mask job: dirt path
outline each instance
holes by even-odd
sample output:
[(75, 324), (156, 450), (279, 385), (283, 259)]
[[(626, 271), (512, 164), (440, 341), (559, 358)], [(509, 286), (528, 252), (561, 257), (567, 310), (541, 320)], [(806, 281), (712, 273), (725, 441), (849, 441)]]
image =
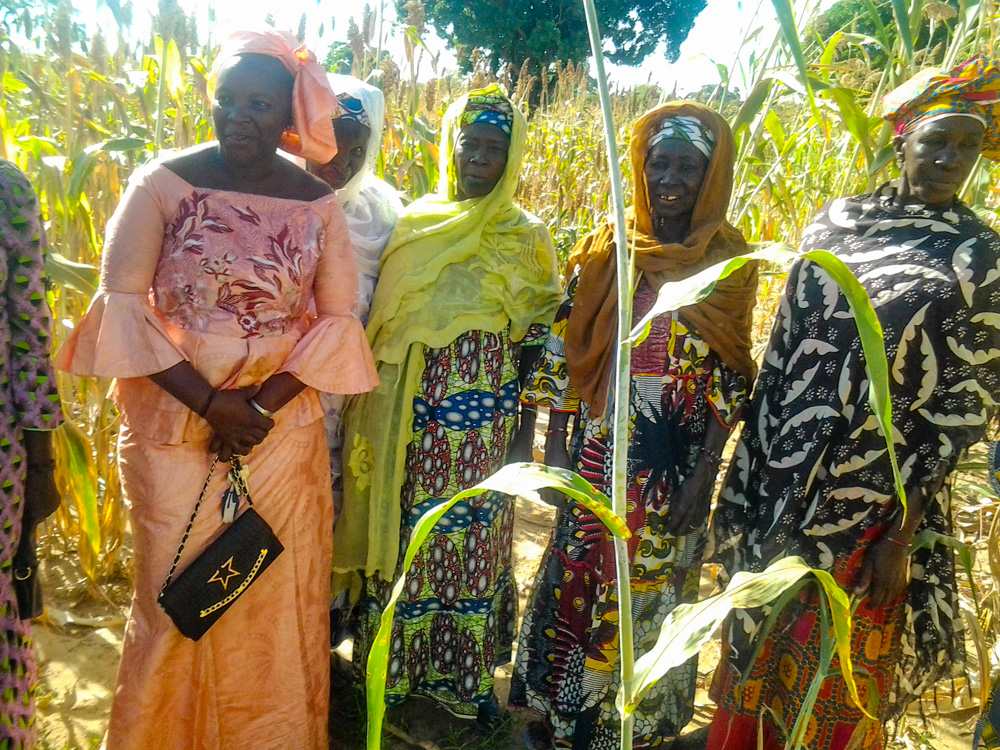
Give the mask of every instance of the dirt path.
[(45, 616), (32, 624), (36, 655), (40, 666), (40, 683), (37, 704), (41, 750), (87, 750), (98, 747), (105, 729), (119, 658), (128, 597), (128, 584), (124, 580), (99, 590), (87, 581), (75, 561), (75, 552), (57, 556), (49, 552), (42, 560), (42, 577), (46, 608)]

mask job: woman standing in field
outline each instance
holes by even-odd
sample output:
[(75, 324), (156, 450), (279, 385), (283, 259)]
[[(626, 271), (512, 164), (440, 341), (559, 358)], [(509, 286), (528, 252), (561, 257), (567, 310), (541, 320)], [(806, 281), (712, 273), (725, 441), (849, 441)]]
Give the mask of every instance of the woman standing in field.
[[(334, 189), (345, 213), (358, 272), (359, 287), (357, 313), (362, 324), (367, 324), (370, 306), (379, 274), (379, 265), (382, 254), (396, 225), (402, 206), (396, 190), (375, 175), (373, 171), (381, 149), (385, 103), (382, 91), (351, 76), (328, 74), (328, 80), (337, 98), (337, 108), (332, 121), (339, 151), (328, 163), (307, 162), (307, 169)], [(335, 503), (340, 495), (341, 454), (342, 436), (339, 422), (345, 397), (334, 394), (322, 394), (330, 447), (331, 470), (338, 487), (335, 493)]]
[(496, 471), (505, 463), (518, 415), (519, 371), (523, 348), (543, 337), (559, 302), (559, 280), (554, 249), (546, 226), (513, 203), (526, 141), (527, 120), (496, 85), (462, 96), (445, 114), (440, 149), (441, 184), (437, 193), (418, 200), (406, 210), (385, 254), (368, 328), (382, 386), (351, 403), (345, 413), (345, 504), (335, 535), (335, 569), (349, 577), (365, 574), (365, 609), (355, 649), (355, 664), (363, 668), (394, 578), (406, 574), (406, 592), (396, 608), (386, 692), (387, 704), (395, 705), (412, 692), (431, 696), (455, 714), (491, 721), (497, 711), (493, 690), (493, 668), (509, 659), (517, 602), (510, 561), (513, 512), (510, 497), (486, 494), (456, 507), (440, 521), (407, 572), (399, 569), (414, 525), (424, 512)]
[[(649, 335), (632, 354), (628, 484), (632, 602), (637, 656), (654, 645), (662, 621), (679, 603), (696, 599), (710, 502), (725, 440), (739, 413), (756, 369), (750, 355), (750, 326), (757, 279), (756, 267), (750, 264), (720, 283), (705, 301), (653, 320)], [(561, 512), (522, 626), (510, 703), (541, 712), (554, 746), (612, 750), (619, 746), (620, 718), (614, 704), (618, 688), (618, 608), (612, 539), (598, 519), (582, 506), (572, 504)], [(734, 145), (731, 131), (719, 114), (692, 102), (672, 102), (647, 113), (634, 126), (630, 150), (635, 182), (635, 205), (629, 210), (627, 232), (638, 266), (632, 319), (638, 320), (650, 310), (662, 283), (678, 280), (746, 251), (745, 239), (725, 219), (733, 181)], [(546, 464), (575, 469), (599, 489), (610, 494), (613, 435), (608, 401), (616, 334), (617, 307), (614, 227), (607, 221), (575, 248), (570, 259), (572, 276), (543, 355), (521, 399), (550, 408), (545, 454)], [(697, 663), (693, 660), (657, 683), (635, 713), (635, 747), (652, 746), (678, 734), (692, 717)], [(567, 450), (567, 424), (576, 412), (581, 421)], [(533, 730), (531, 741), (544, 746), (547, 736)]]
[(369, 310), (379, 273), (379, 262), (402, 210), (402, 205), (396, 190), (373, 173), (380, 153), (385, 119), (385, 99), (380, 90), (351, 76), (328, 74), (329, 83), (337, 98), (337, 110), (332, 121), (339, 151), (326, 165), (308, 161), (307, 169), (334, 189), (346, 215), (358, 271), (359, 288), (358, 314), (363, 324), (367, 323)]
[[(123, 415), (118, 455), (135, 543), (135, 590), (106, 738), (108, 750), (279, 748), (326, 750), (329, 677), (328, 580), (333, 514), (325, 436), (317, 391), (348, 393), (370, 390), (377, 378), (356, 310), (357, 280), (346, 220), (330, 187), (275, 153), (278, 146), (326, 164), (336, 149), (330, 117), (337, 103), (315, 58), (288, 33), (234, 34), (220, 54), (213, 74), (212, 113), (218, 141), (186, 150), (136, 173), (108, 229), (98, 294), (59, 356), (58, 366), (78, 374), (116, 377), (115, 400)], [(255, 507), (279, 539), (285, 550), (199, 641), (184, 638), (156, 600), (216, 454), (225, 460), (232, 454), (243, 454)], [(218, 510), (227, 474), (215, 471), (180, 564), (185, 566), (225, 529)]]
[(30, 640), (29, 612), (20, 612), (13, 577), (34, 555), (34, 527), (56, 510), (60, 502), (54, 479), (51, 431), (63, 423), (55, 378), (49, 363), (51, 316), (45, 297), (44, 252), (46, 242), (37, 198), (26, 177), (10, 162), (0, 159), (0, 288), (4, 293), (0, 325), (4, 349), (0, 356), (0, 515), (4, 522), (0, 534), (0, 646), (3, 659), (0, 674), (0, 747), (16, 750), (35, 746), (35, 697), (38, 674)]
[[(885, 440), (869, 404), (867, 371), (854, 316), (832, 278), (820, 266), (802, 260), (791, 269), (743, 434), (732, 463), (715, 517), (718, 555), (728, 577), (739, 571), (761, 571), (777, 559), (796, 554), (815, 567), (830, 571), (840, 585), (862, 599), (854, 615), (851, 656), (861, 700), (874, 719), (867, 719), (855, 704), (839, 671), (824, 681), (805, 727), (805, 745), (833, 750), (882, 747), (884, 721), (898, 717), (910, 702), (965, 661), (952, 550), (938, 543), (909, 552), (918, 532), (952, 535), (948, 478), (966, 449), (984, 436), (1000, 395), (1000, 238), (955, 197), (979, 156), (1000, 157), (997, 102), (1000, 91), (1000, 73), (994, 60), (978, 57), (949, 72), (926, 70), (884, 99), (892, 123), (901, 177), (868, 194), (834, 200), (805, 231), (801, 249), (827, 248), (845, 262), (869, 294), (882, 327), (890, 371), (894, 443), (908, 505), (906, 513), (896, 492)], [(757, 639), (766, 611), (739, 611), (726, 622), (724, 653), (712, 693), (719, 704), (707, 745), (713, 750), (757, 749), (759, 721), (767, 749), (783, 747), (818, 668), (822, 625), (818, 597), (809, 589), (779, 616), (765, 641)]]
[[(402, 208), (397, 191), (373, 173), (382, 143), (385, 101), (381, 91), (351, 76), (329, 74), (328, 79), (338, 103), (333, 122), (339, 152), (326, 165), (308, 161), (307, 169), (335, 189), (346, 216), (358, 272), (359, 290), (357, 312), (362, 324), (367, 324), (370, 306), (379, 274), (379, 263)], [(345, 397), (339, 394), (321, 394), (329, 449), (336, 521), (342, 505), (342, 437), (341, 418)], [(345, 592), (340, 592), (331, 609), (331, 644), (337, 645), (348, 636), (350, 607)]]

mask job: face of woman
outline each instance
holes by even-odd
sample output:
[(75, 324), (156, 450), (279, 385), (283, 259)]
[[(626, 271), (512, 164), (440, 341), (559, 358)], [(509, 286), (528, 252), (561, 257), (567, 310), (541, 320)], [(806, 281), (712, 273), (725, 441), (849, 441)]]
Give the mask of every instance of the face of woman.
[(897, 156), (901, 161), (901, 194), (931, 206), (949, 205), (969, 175), (982, 149), (985, 132), (984, 126), (978, 121), (970, 117), (948, 117), (923, 124), (907, 135), (895, 137), (894, 146)]
[(371, 129), (354, 120), (341, 117), (334, 119), (333, 123), (338, 149), (337, 153), (333, 160), (324, 165), (308, 162), (307, 169), (336, 190), (343, 188), (361, 169), (364, 165)]
[(457, 174), (457, 190), (459, 200), (483, 197), (489, 194), (503, 176), (507, 163), (510, 140), (499, 127), (485, 122), (476, 122), (461, 129), (454, 155)]
[(293, 79), (278, 60), (267, 56), (256, 54), (236, 56), (219, 70), (212, 108), (215, 131), (222, 152), (227, 161), (240, 165), (248, 165), (273, 156), (280, 142), (283, 132), (292, 122), (292, 106), (291, 99)]
[(644, 171), (653, 218), (659, 222), (670, 221), (690, 215), (696, 203), (709, 163), (707, 157), (691, 144), (676, 138), (658, 142), (650, 151), (645, 162)]

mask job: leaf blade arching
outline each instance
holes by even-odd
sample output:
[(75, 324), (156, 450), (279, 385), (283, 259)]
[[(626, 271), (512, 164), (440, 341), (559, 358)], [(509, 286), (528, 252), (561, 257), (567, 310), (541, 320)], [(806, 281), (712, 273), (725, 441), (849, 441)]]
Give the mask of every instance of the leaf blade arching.
[(735, 607), (758, 607), (773, 601), (787, 588), (812, 570), (800, 557), (790, 557), (780, 560), (761, 573), (740, 572), (735, 574), (726, 590), (718, 595), (690, 604), (681, 604), (668, 615), (661, 627), (657, 642), (651, 650), (636, 660), (634, 691), (626, 698), (622, 689), (618, 694), (619, 707), (630, 713), (634, 710), (651, 686), (670, 669), (679, 665), (698, 652), (703, 644), (722, 621)]
[(462, 491), (426, 512), (416, 523), (403, 558), (402, 574), (394, 584), (390, 598), (382, 614), (379, 628), (370, 651), (367, 666), (366, 690), (368, 715), (367, 746), (368, 750), (379, 750), (381, 746), (381, 731), (385, 710), (384, 696), (389, 656), (391, 632), (396, 603), (402, 594), (408, 572), (417, 553), (439, 520), (457, 503), (470, 497), (490, 491), (513, 495), (545, 488), (556, 489), (570, 496), (593, 512), (616, 537), (628, 538), (630, 533), (624, 522), (611, 511), (611, 500), (578, 475), (570, 471), (534, 463), (509, 464), (475, 486)]
[(906, 497), (892, 437), (892, 416), (889, 386), (889, 371), (881, 326), (867, 293), (844, 262), (828, 251), (819, 249), (798, 253), (783, 243), (776, 243), (764, 248), (717, 263), (688, 278), (662, 285), (650, 310), (633, 328), (628, 340), (634, 344), (640, 341), (650, 322), (656, 317), (684, 306), (699, 302), (709, 295), (716, 283), (753, 260), (765, 260), (780, 264), (802, 259), (816, 263), (830, 275), (846, 298), (856, 322), (869, 377), (869, 402), (886, 442), (896, 490), (905, 513), (907, 508)]
[(828, 571), (816, 569), (813, 573), (824, 590), (829, 607), (836, 640), (837, 652), (841, 667), (841, 671), (852, 698), (863, 713), (871, 719), (875, 718), (868, 713), (868, 709), (861, 701), (855, 679), (851, 656), (851, 603), (846, 593), (840, 587)]
[(761, 79), (753, 88), (742, 105), (733, 123), (732, 129), (735, 137), (740, 137), (743, 132), (759, 114), (770, 91), (772, 83), (770, 79)]
[(618, 707), (628, 713), (633, 712), (653, 684), (670, 669), (679, 665), (696, 654), (718, 626), (734, 608), (759, 607), (778, 599), (804, 576), (811, 575), (817, 579), (832, 621), (843, 678), (856, 702), (867, 716), (867, 709), (861, 704), (850, 658), (850, 636), (852, 621), (849, 598), (827, 571), (810, 568), (802, 558), (794, 556), (780, 559), (760, 573), (737, 572), (725, 592), (695, 603), (679, 605), (664, 621), (655, 646), (636, 661), (634, 690), (626, 700), (623, 687), (618, 694)]
[(92, 265), (72, 262), (60, 253), (50, 250), (45, 254), (45, 269), (47, 277), (53, 282), (60, 284), (86, 295), (88, 299), (92, 298), (96, 293), (99, 277), (99, 270)]
[(910, 19), (909, 10), (907, 6), (907, 0), (892, 0), (893, 14), (898, 27), (898, 32), (897, 36), (901, 40), (905, 54), (905, 62), (912, 72), (914, 58), (914, 45), (910, 25)]
[(808, 67), (799, 38), (798, 29), (791, 0), (771, 0), (776, 13), (784, 40), (794, 60), (806, 92), (810, 107), (817, 121), (821, 120), (808, 73)]
[(867, 292), (843, 262), (827, 250), (811, 250), (799, 256), (818, 264), (834, 279), (844, 294), (855, 317), (865, 359), (865, 364), (869, 377), (869, 403), (885, 439), (893, 475), (895, 488), (905, 514), (907, 510), (906, 496), (895, 451), (892, 426), (892, 413), (889, 386), (889, 371), (882, 329)]
[(98, 477), (90, 441), (80, 428), (69, 419), (54, 431), (54, 447), (57, 459), (57, 479), (62, 489), (69, 494), (77, 511), (80, 534), (79, 546), (83, 567), (90, 578), (95, 579), (102, 540), (102, 535), (97, 501)]

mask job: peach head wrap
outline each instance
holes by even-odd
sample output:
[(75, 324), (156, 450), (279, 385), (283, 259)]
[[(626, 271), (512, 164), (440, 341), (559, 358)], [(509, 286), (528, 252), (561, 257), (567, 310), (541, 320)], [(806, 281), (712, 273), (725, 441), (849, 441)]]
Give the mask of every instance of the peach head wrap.
[(211, 80), (212, 89), (220, 66), (231, 57), (246, 54), (259, 54), (277, 58), (294, 78), (292, 98), (293, 127), (282, 136), (281, 148), (294, 155), (323, 164), (328, 162), (336, 155), (337, 147), (331, 117), (337, 109), (336, 97), (330, 87), (325, 70), (317, 61), (316, 56), (288, 32), (270, 31), (241, 31), (233, 34), (222, 47), (214, 65)]

